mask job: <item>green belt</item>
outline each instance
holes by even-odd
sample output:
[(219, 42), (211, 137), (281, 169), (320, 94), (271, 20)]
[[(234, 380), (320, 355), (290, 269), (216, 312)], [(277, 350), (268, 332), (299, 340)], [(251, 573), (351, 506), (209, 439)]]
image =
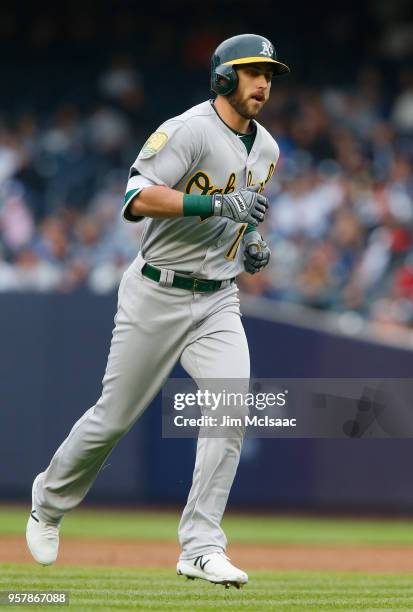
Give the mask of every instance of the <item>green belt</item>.
[[(177, 288), (189, 290), (193, 292), (206, 292), (218, 290), (226, 281), (199, 279), (190, 277), (186, 277), (175, 274), (174, 275), (173, 281), (171, 286)], [(146, 262), (141, 271), (144, 276), (159, 283), (161, 275), (161, 270), (147, 263)], [(236, 279), (234, 278), (230, 279), (231, 283)]]

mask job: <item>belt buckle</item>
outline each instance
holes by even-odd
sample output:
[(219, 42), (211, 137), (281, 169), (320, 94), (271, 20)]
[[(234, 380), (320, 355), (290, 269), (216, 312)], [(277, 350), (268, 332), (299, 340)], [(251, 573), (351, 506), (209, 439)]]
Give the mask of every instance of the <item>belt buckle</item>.
[(196, 279), (193, 279), (193, 292), (196, 292), (198, 287), (198, 279), (194, 278)]

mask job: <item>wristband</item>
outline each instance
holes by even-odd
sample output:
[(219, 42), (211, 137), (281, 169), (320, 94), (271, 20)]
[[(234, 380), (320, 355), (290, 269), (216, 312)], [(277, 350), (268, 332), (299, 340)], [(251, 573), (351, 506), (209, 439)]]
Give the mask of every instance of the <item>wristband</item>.
[(212, 212), (212, 195), (206, 195), (184, 194), (183, 199), (183, 216), (192, 216), (207, 217), (211, 216)]
[(248, 225), (244, 233), (244, 236), (249, 233), (253, 231), (256, 231), (256, 226), (252, 225), (253, 224), (248, 224)]

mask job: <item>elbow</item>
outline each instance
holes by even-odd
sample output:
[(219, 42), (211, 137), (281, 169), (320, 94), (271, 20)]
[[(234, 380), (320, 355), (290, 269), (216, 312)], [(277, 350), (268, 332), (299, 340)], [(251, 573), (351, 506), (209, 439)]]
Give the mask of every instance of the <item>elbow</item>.
[(161, 186), (151, 186), (143, 188), (130, 202), (129, 211), (133, 216), (140, 217), (163, 218), (172, 216), (174, 215), (168, 214), (168, 202), (166, 197), (168, 188)]
[(132, 215), (137, 217), (141, 216), (145, 216), (145, 213), (143, 209), (144, 208), (144, 204), (140, 193), (133, 198), (129, 204), (129, 210)]
[(137, 216), (153, 216), (154, 209), (154, 205), (156, 202), (156, 197), (158, 193), (159, 187), (155, 186), (149, 186), (141, 189), (135, 196), (131, 201), (130, 206), (131, 213)]

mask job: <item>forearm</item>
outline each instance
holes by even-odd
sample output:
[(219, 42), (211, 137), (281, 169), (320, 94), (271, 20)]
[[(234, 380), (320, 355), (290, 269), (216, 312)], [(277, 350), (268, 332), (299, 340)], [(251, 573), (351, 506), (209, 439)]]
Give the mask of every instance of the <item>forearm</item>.
[(156, 218), (170, 218), (186, 216), (195, 216), (206, 217), (212, 215), (212, 197), (205, 195), (189, 195), (164, 186), (151, 186), (143, 189), (130, 203), (130, 211), (132, 215)]
[(134, 197), (130, 200), (124, 213), (125, 219), (133, 221), (133, 217), (139, 219), (143, 217), (161, 218), (192, 217), (208, 218), (212, 215), (226, 217), (240, 223), (247, 221), (253, 228), (264, 219), (264, 215), (268, 207), (268, 201), (264, 196), (257, 194), (257, 186), (245, 188), (231, 194), (198, 195), (194, 194), (185, 194), (165, 186), (146, 186)]
[(156, 218), (170, 218), (183, 216), (183, 193), (165, 186), (150, 186), (143, 189), (138, 195), (134, 197), (129, 206), (131, 214), (135, 216), (140, 216)]

